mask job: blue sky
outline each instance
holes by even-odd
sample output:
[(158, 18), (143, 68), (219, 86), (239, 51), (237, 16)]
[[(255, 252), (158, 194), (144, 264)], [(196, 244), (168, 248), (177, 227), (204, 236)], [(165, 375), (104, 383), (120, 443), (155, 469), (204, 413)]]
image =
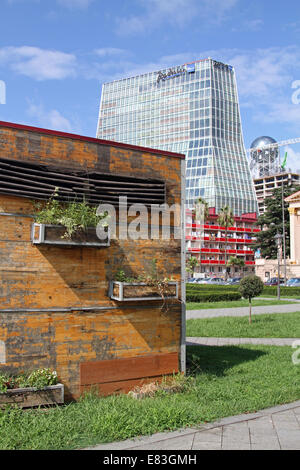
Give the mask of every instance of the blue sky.
[[(116, 79), (208, 57), (228, 63), (235, 67), (239, 93), (245, 145), (249, 147), (253, 140), (260, 135), (269, 135), (280, 141), (300, 136), (300, 2), (296, 0), (275, 1), (262, 0), (0, 0), (0, 85), (6, 84), (6, 99), (4, 105), (0, 87), (0, 120), (77, 133), (95, 137), (102, 83)], [(288, 166), (294, 169), (300, 168), (300, 144), (289, 147)], [(282, 155), (287, 147), (282, 147)]]

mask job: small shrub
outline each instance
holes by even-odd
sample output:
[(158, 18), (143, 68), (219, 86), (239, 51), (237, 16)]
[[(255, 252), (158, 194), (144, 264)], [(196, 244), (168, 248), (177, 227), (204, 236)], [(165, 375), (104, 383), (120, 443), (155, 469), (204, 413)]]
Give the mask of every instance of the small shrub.
[(244, 277), (240, 283), (239, 287), (239, 291), (243, 297), (248, 299), (249, 301), (249, 323), (251, 323), (251, 301), (253, 297), (258, 296), (263, 292), (264, 286), (263, 282), (262, 282), (261, 278), (255, 275), (250, 275), (245, 277)]

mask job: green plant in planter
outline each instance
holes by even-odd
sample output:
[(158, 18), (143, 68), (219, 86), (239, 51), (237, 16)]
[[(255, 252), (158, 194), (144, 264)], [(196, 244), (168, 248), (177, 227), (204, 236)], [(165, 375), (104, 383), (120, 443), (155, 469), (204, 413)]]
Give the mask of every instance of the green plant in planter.
[(154, 287), (159, 294), (162, 298), (163, 302), (162, 309), (164, 310), (168, 310), (168, 305), (167, 298), (170, 294), (170, 289), (169, 282), (173, 280), (159, 273), (158, 274), (157, 264), (157, 260), (152, 258), (151, 263), (151, 268), (149, 273), (144, 271), (139, 275), (135, 277), (127, 276), (124, 270), (121, 267), (114, 276), (114, 280), (121, 282), (136, 283), (144, 283), (149, 286)]
[[(36, 211), (35, 216), (36, 223), (55, 225), (61, 225), (65, 227), (66, 231), (63, 236), (63, 238), (71, 239), (73, 234), (77, 231), (83, 231), (90, 227), (96, 227), (101, 220), (107, 217), (107, 213), (97, 214), (97, 206), (91, 206), (84, 200), (80, 202), (73, 201), (64, 203), (57, 200), (59, 192), (59, 188), (56, 188), (53, 194), (46, 203), (36, 203), (35, 206)], [(105, 227), (109, 226), (106, 222)]]
[(139, 277), (135, 278), (127, 276), (124, 270), (123, 269), (119, 269), (114, 276), (114, 280), (115, 280), (119, 282), (140, 282), (138, 281)]
[(26, 388), (30, 387), (38, 389), (41, 389), (47, 386), (56, 385), (58, 381), (57, 375), (56, 371), (54, 371), (48, 368), (41, 368), (28, 373), (24, 373), (14, 376), (7, 374), (0, 374), (0, 393), (4, 393), (8, 390), (18, 388)]
[(2, 373), (0, 375), (0, 393), (4, 393), (9, 389), (16, 388), (17, 386), (16, 378), (8, 374)]

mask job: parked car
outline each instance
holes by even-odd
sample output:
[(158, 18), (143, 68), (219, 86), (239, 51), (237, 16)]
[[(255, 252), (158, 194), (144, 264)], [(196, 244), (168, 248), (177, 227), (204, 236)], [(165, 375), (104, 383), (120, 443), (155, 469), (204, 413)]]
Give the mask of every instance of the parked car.
[(197, 281), (196, 282), (200, 284), (207, 284), (210, 280), (210, 278), (199, 278), (195, 280)]
[(208, 283), (208, 284), (219, 285), (225, 285), (225, 280), (221, 278), (211, 278)]
[(292, 278), (287, 281), (287, 286), (299, 286), (300, 284), (300, 278)]
[[(275, 278), (271, 278), (268, 282), (267, 280), (264, 284), (267, 286), (277, 286), (278, 284), (278, 279), (277, 277), (273, 277)], [(284, 279), (282, 278), (280, 278), (280, 285), (284, 284)]]
[(227, 280), (226, 284), (229, 285), (235, 285), (239, 284), (242, 278), (240, 277), (234, 277), (236, 278), (232, 278), (228, 280)]

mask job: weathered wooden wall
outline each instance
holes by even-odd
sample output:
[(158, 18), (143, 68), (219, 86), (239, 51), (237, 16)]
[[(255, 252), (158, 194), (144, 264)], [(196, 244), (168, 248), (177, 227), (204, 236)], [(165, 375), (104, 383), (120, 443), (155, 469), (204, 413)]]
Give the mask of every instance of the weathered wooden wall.
[[(175, 302), (167, 312), (162, 311), (160, 302), (142, 302), (126, 305), (110, 300), (108, 296), (108, 284), (118, 269), (125, 267), (133, 276), (151, 268), (151, 260), (157, 258), (159, 268), (181, 282), (181, 240), (113, 240), (110, 247), (101, 248), (40, 246), (32, 245), (30, 238), (33, 209), (32, 200), (15, 196), (1, 195), (0, 187), (0, 343), (5, 349), (5, 363), (0, 364), (1, 369), (13, 372), (40, 367), (50, 367), (57, 370), (60, 380), (64, 383), (67, 397), (76, 398), (87, 385), (98, 385), (93, 383), (95, 364), (110, 369), (112, 360), (123, 359), (138, 360), (141, 377), (124, 375), (124, 362), (120, 363), (119, 379), (111, 379), (117, 385), (106, 385), (99, 389), (104, 393), (121, 390), (126, 391), (143, 377), (155, 377), (155, 366), (158, 376), (166, 371), (165, 365), (170, 357), (170, 373), (179, 368), (179, 362), (181, 334), (181, 302)], [(0, 158), (45, 164), (61, 169), (91, 170), (110, 174), (166, 180), (166, 203), (172, 204), (181, 202), (181, 160), (178, 156), (135, 149), (104, 143), (95, 139), (74, 138), (60, 134), (47, 134), (42, 131), (11, 127), (0, 124)], [(154, 357), (151, 372), (147, 375), (150, 356)], [(173, 222), (180, 227), (180, 217)], [(145, 368), (140, 364), (145, 357)], [(90, 384), (88, 374), (91, 370)], [(177, 359), (174, 363), (174, 353)]]

